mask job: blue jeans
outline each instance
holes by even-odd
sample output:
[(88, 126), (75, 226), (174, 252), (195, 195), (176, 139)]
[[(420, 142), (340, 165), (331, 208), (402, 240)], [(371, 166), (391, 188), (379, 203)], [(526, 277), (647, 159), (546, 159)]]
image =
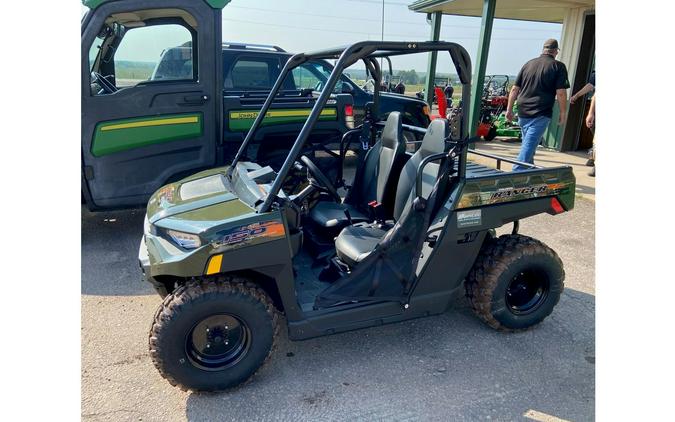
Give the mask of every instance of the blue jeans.
[[(522, 137), (521, 149), (516, 161), (534, 164), (534, 156), (538, 145), (543, 134), (551, 121), (551, 118), (543, 116), (533, 118), (519, 117), (518, 121), (521, 129)], [(528, 168), (515, 164), (517, 165), (513, 165), (513, 171), (518, 171), (527, 169)]]

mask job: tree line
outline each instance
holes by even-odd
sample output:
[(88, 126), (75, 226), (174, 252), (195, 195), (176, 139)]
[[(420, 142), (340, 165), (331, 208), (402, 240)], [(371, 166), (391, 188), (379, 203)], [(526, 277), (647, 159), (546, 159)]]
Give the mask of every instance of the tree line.
[[(400, 70), (395, 72), (395, 76), (400, 76), (403, 83), (406, 84), (416, 85), (419, 84), (426, 84), (426, 74), (419, 74), (413, 69), (411, 70)], [(450, 77), (453, 84), (457, 84), (458, 78), (456, 75), (452, 75), (441, 73), (437, 73), (436, 76), (438, 78), (446, 78)]]

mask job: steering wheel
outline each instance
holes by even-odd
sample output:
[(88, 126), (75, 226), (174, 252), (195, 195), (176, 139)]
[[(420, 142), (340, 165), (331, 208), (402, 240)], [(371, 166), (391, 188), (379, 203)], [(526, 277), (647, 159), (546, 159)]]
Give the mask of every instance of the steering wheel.
[[(327, 192), (337, 203), (341, 202), (341, 198), (336, 189), (330, 181), (328, 177), (305, 155), (300, 156), (300, 161), (304, 164), (308, 171), (311, 176), (317, 184), (316, 187)], [(309, 181), (312, 183), (312, 180)]]
[(93, 81), (99, 85), (103, 90), (106, 94), (111, 94), (118, 91), (117, 87), (105, 78), (104, 76), (97, 72), (93, 71), (91, 74)]

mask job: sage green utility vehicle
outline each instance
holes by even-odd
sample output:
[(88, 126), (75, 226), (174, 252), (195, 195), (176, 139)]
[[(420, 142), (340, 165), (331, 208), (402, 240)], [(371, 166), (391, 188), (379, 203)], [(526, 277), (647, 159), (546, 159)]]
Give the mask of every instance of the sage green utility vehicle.
[[(556, 253), (538, 240), (518, 234), (518, 220), (541, 213), (558, 214), (573, 209), (575, 180), (570, 167), (543, 168), (519, 162), (528, 169), (518, 172), (501, 171), (501, 163), (514, 161), (494, 156), (496, 169), (468, 161), (467, 154), (480, 154), (468, 149), (467, 120), (462, 116), (434, 120), (426, 129), (403, 124), (401, 113), (393, 112), (381, 123), (378, 105), (382, 74), (377, 61), (381, 57), (435, 51), (449, 53), (463, 86), (463, 102), (469, 110), (471, 69), (469, 56), (462, 46), (448, 42), (393, 42), (363, 41), (350, 46), (294, 55), (287, 61), (231, 165), (199, 173), (159, 189), (150, 199), (138, 258), (145, 278), (165, 298), (155, 315), (149, 337), (150, 354), (157, 369), (173, 385), (197, 391), (221, 391), (247, 381), (270, 355), (283, 321), (291, 340), (299, 340), (441, 313), (446, 310), (454, 294), (464, 291), (475, 313), (492, 328), (508, 331), (525, 329), (539, 323), (553, 311), (563, 289), (564, 269)], [(344, 69), (361, 59), (378, 82), (363, 123), (345, 134), (334, 165), (342, 168), (350, 143), (359, 142), (367, 151), (357, 162), (356, 174), (349, 186), (341, 179), (331, 180), (301, 150)], [(311, 59), (337, 59), (336, 64), (280, 170), (241, 160), (289, 71)], [(405, 130), (424, 135), (414, 153), (406, 153)], [(513, 233), (496, 238), (494, 229), (512, 223)], [(288, 183), (297, 174), (307, 175), (303, 184)]]

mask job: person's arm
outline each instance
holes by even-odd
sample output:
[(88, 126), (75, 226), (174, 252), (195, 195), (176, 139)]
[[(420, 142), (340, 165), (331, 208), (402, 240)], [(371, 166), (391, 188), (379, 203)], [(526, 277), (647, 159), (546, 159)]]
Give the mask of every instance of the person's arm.
[(516, 85), (514, 85), (511, 89), (509, 94), (507, 106), (506, 117), (508, 121), (512, 121), (514, 118), (513, 109), (514, 105), (519, 93), (520, 89), (520, 87)]
[(520, 89), (523, 83), (523, 68), (521, 68), (511, 89), (509, 93), (506, 112), (506, 117), (509, 122), (515, 118), (513, 111), (514, 106), (520, 91)]
[(570, 104), (574, 104), (576, 100), (582, 97), (592, 90), (594, 89), (594, 85), (590, 83), (588, 83), (583, 87), (578, 91), (578, 92), (571, 96), (570, 100)]
[(590, 129), (594, 128), (595, 116), (595, 95), (592, 96), (589, 111), (586, 118), (586, 126)]
[(568, 75), (566, 67), (563, 63), (557, 61), (558, 65), (558, 72), (556, 84), (556, 100), (558, 101), (559, 111), (559, 117), (558, 124), (563, 125), (566, 120), (567, 116), (567, 110), (568, 106), (567, 101), (567, 91), (570, 87), (568, 79)]
[(559, 108), (559, 125), (562, 125), (566, 121), (567, 113), (567, 94), (566, 89), (556, 89), (556, 98), (558, 102)]

